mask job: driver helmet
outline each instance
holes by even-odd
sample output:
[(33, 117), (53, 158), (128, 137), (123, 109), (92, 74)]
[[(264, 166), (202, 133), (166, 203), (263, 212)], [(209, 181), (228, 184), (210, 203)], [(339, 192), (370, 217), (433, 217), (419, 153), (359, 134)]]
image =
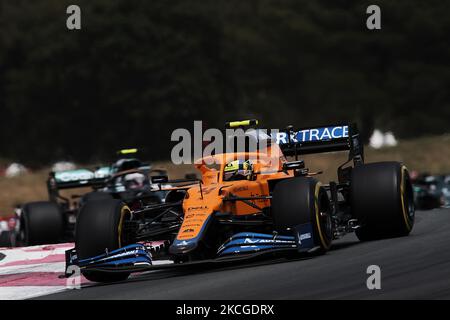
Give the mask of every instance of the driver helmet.
[(224, 169), (224, 173), (223, 180), (226, 181), (232, 181), (239, 180), (250, 179), (253, 173), (253, 166), (249, 160), (237, 160), (227, 163)]
[(136, 172), (137, 173), (132, 173), (124, 175), (122, 180), (121, 182), (125, 188), (126, 190), (130, 190), (141, 189), (145, 186), (149, 184), (148, 179), (144, 174)]
[(134, 169), (137, 169), (142, 166), (142, 164), (140, 160), (132, 158), (124, 158), (126, 159), (121, 159), (117, 160), (115, 164), (113, 166), (113, 172), (121, 172)]

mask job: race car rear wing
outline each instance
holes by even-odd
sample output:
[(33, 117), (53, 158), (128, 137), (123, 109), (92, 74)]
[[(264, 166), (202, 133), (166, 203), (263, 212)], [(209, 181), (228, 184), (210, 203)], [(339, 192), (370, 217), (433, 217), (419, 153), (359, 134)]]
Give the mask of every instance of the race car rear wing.
[(61, 190), (64, 189), (80, 188), (85, 187), (100, 188), (104, 186), (107, 180), (106, 178), (95, 178), (87, 180), (78, 181), (58, 182), (54, 182), (54, 180), (50, 176), (47, 182), (49, 183), (47, 184), (51, 184)]
[(54, 172), (50, 172), (48, 182), (59, 189), (65, 189), (85, 187), (100, 187), (104, 185), (108, 178), (110, 178), (110, 172), (105, 172), (104, 168), (100, 168), (95, 171), (96, 172), (86, 169), (68, 170), (64, 171)]
[(364, 163), (364, 154), (363, 145), (356, 124), (338, 124), (336, 125), (319, 126), (294, 130), (292, 126), (287, 127), (286, 130), (278, 132), (274, 138), (285, 156), (295, 156), (296, 158), (300, 155), (340, 151), (349, 151), (349, 161), (353, 160), (356, 165)]
[(105, 168), (100, 168), (95, 172), (85, 169), (71, 170), (56, 172), (50, 172), (47, 181), (47, 186), (49, 197), (51, 201), (55, 201), (59, 198), (68, 201), (58, 193), (59, 191), (65, 189), (73, 189), (78, 188), (89, 187), (95, 190), (104, 187), (110, 177), (109, 173), (103, 172)]

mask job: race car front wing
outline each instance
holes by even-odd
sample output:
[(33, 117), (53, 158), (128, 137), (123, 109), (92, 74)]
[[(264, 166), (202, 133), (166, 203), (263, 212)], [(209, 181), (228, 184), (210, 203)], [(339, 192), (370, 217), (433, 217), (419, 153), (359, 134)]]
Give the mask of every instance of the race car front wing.
[(89, 258), (85, 259), (78, 259), (75, 248), (66, 251), (66, 268), (65, 277), (70, 277), (73, 273), (71, 266), (76, 266), (83, 270), (92, 270), (108, 272), (140, 272), (179, 266), (187, 266), (195, 264), (199, 264), (220, 263), (228, 261), (232, 262), (234, 261), (247, 260), (271, 253), (290, 252), (308, 253), (316, 250), (312, 236), (312, 225), (308, 223), (297, 226), (292, 232), (294, 235), (288, 235), (268, 234), (247, 232), (237, 233), (224, 242), (218, 249), (216, 258), (207, 260), (179, 263), (174, 262), (163, 264), (155, 263), (158, 251), (153, 246), (140, 243), (133, 244)]

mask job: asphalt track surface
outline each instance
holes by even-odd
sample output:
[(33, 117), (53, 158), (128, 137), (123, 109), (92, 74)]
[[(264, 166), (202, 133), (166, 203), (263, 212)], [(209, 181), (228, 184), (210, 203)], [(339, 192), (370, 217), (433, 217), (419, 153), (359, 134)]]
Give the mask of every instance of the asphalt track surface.
[[(137, 278), (126, 282), (104, 285), (97, 285), (77, 290), (71, 290), (52, 295), (41, 297), (41, 299), (211, 299), (392, 299), (450, 299), (450, 209), (437, 209), (416, 213), (416, 222), (412, 233), (408, 237), (360, 243), (352, 233), (334, 243), (332, 250), (325, 255), (295, 261), (273, 260), (229, 267), (183, 271), (161, 271), (144, 274)], [(381, 290), (369, 290), (366, 285), (368, 276), (367, 267), (371, 265), (378, 265), (381, 269)]]

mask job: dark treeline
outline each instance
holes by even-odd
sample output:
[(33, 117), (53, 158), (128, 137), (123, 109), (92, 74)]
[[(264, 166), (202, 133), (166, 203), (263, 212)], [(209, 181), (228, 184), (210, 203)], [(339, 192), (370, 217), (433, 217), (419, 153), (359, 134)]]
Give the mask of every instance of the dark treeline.
[[(393, 131), (398, 137), (406, 138), (449, 131), (450, 101), (448, 87), (450, 83), (450, 1), (425, 1), (417, 0), (377, 1), (382, 11), (382, 30), (370, 31), (366, 27), (368, 1), (236, 0), (128, 1), (110, 1), (13, 0), (0, 2), (0, 157), (22, 161), (30, 165), (39, 165), (63, 158), (86, 162), (109, 159), (117, 148), (124, 146), (145, 146), (153, 159), (169, 158), (170, 134), (177, 127), (192, 128), (193, 120), (204, 120), (207, 127), (222, 127), (224, 121), (252, 117), (260, 119), (265, 127), (306, 126), (347, 120), (359, 122), (366, 137), (374, 127)], [(82, 30), (69, 32), (66, 27), (66, 6), (77, 3), (81, 8)]]

